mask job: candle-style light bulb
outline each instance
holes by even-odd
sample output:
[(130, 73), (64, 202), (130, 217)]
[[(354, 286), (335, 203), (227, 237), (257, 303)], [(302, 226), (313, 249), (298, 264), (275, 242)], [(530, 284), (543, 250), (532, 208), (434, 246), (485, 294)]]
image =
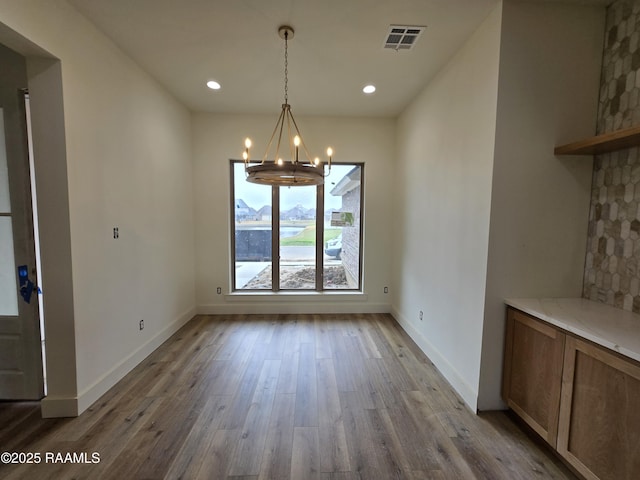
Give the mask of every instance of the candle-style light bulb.
[(332, 156), (334, 152), (332, 148), (333, 147), (328, 147), (326, 152), (328, 157), (328, 163), (329, 173), (331, 169), (331, 166)]
[(245, 149), (242, 155), (245, 162), (245, 163), (248, 162), (249, 158), (249, 150), (252, 144), (251, 140), (247, 137), (245, 140), (244, 145), (245, 143)]
[(296, 163), (298, 163), (299, 157), (299, 146), (301, 142), (300, 137), (297, 135), (296, 135), (293, 140), (293, 141), (295, 148), (295, 154), (293, 162)]
[(283, 165), (283, 163), (284, 163), (282, 158), (278, 158), (277, 163), (279, 165)]
[(320, 159), (317, 157), (316, 158), (315, 156), (314, 163), (317, 167), (320, 163)]

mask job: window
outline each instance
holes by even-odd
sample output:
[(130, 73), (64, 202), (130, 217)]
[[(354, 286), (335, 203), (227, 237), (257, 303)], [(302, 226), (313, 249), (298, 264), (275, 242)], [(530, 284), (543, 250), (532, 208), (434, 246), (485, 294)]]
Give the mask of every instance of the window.
[(258, 185), (246, 182), (243, 161), (231, 161), (232, 205), (232, 290), (285, 291), (356, 290), (361, 289), (362, 239), (361, 221), (363, 194), (362, 184), (363, 164), (333, 164), (330, 173), (325, 165), (325, 184), (318, 186), (284, 187)]

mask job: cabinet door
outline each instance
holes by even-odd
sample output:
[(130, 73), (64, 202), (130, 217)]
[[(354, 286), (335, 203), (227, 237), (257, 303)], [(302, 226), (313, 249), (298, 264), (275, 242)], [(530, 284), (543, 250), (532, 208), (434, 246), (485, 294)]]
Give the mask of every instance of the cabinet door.
[(522, 418), (535, 431), (551, 445), (556, 446), (563, 354), (565, 335), (553, 327), (535, 318), (513, 309), (509, 308), (507, 314), (507, 327), (503, 387), (503, 397), (508, 406)]
[(568, 336), (566, 343), (558, 440), (558, 451), (587, 479), (636, 480), (640, 477), (640, 364), (623, 358), (587, 342)]

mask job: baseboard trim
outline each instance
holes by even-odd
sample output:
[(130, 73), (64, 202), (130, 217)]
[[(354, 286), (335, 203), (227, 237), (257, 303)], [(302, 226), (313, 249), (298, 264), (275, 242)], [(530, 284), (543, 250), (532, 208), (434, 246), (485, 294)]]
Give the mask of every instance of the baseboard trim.
[(40, 401), (41, 413), (42, 418), (54, 418), (75, 417), (79, 415), (78, 406), (78, 401), (77, 397), (52, 397), (48, 396)]
[(192, 307), (181, 315), (151, 338), (92, 384), (86, 388), (75, 398), (55, 398), (45, 397), (41, 402), (41, 410), (43, 418), (64, 417), (78, 416), (89, 407), (141, 362), (146, 358), (185, 324), (195, 316), (197, 311), (197, 307)]
[(434, 346), (419, 332), (415, 328), (396, 308), (392, 306), (391, 313), (398, 323), (425, 354), (431, 360), (438, 370), (461, 397), (473, 413), (477, 413), (478, 392), (474, 391), (445, 357), (440, 353), (438, 349)]

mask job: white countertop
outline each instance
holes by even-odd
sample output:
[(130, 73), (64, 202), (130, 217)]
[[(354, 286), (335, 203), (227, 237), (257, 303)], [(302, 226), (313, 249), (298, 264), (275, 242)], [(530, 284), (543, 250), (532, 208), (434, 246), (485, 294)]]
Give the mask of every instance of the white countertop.
[(552, 298), (532, 299), (506, 299), (505, 303), (524, 312), (541, 319), (560, 328), (640, 362), (640, 315), (586, 299), (578, 298)]

